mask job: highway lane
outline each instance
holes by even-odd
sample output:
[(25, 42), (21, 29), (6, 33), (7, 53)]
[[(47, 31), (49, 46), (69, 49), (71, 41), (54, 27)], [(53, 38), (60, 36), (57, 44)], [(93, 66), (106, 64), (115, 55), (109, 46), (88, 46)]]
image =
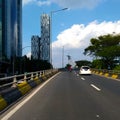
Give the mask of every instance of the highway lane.
[[(13, 107), (7, 111), (2, 115), (1, 116), (1, 120), (7, 120), (7, 116), (9, 120), (120, 120), (120, 82), (102, 77), (94, 75), (88, 76), (81, 76), (79, 75), (75, 72), (67, 72), (67, 71), (61, 73), (51, 80), (43, 87), (41, 89), (35, 88), (39, 90), (38, 91), (35, 95), (16, 111), (14, 109), (20, 105), (20, 103)], [(27, 99), (30, 95), (23, 98), (25, 99), (20, 102), (22, 102)], [(10, 111), (14, 112), (10, 116)]]

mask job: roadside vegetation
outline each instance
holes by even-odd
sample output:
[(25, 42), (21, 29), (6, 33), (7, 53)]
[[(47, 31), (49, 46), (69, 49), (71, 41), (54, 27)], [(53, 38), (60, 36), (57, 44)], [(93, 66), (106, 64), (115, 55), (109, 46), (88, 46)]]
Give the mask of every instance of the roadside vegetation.
[(85, 47), (84, 54), (92, 57), (95, 59), (92, 62), (92, 66), (93, 68), (102, 69), (115, 69), (120, 70), (120, 34), (109, 34), (107, 35), (100, 36), (97, 38), (93, 38), (90, 40), (90, 44), (86, 49)]
[(1, 76), (3, 72), (3, 77), (5, 73), (7, 76), (17, 74), (22, 74), (26, 72), (33, 72), (43, 70), (51, 69), (52, 67), (52, 66), (48, 61), (42, 60), (34, 59), (31, 57), (32, 58), (28, 58), (26, 55), (22, 57), (16, 57), (13, 59), (11, 60), (13, 61), (8, 61), (7, 63), (1, 64), (1, 68), (3, 69), (0, 69), (0, 74)]
[(81, 67), (83, 65), (87, 65), (93, 68), (100, 69), (116, 70), (120, 70), (120, 34), (109, 34), (107, 35), (100, 36), (97, 38), (92, 38), (90, 41), (90, 45), (86, 48), (84, 50), (84, 55), (91, 56), (93, 59), (93, 61), (89, 61), (85, 60), (76, 61), (76, 65), (79, 67)]

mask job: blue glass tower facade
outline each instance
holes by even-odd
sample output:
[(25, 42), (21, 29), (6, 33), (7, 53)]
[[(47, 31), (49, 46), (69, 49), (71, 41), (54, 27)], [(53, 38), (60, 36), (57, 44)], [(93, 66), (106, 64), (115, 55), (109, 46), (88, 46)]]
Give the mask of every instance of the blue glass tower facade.
[(3, 62), (7, 59), (11, 59), (13, 57), (21, 57), (22, 55), (22, 0), (0, 0), (0, 61), (4, 61)]

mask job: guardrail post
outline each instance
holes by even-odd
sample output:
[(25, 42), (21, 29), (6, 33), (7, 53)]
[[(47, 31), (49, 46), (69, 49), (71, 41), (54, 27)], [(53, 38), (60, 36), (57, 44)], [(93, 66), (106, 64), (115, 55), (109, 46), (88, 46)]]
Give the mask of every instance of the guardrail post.
[(44, 72), (44, 75), (46, 75), (46, 69)]
[(24, 81), (27, 81), (27, 77), (25, 72), (24, 77)]
[(50, 74), (49, 73), (49, 70), (46, 70), (46, 75)]
[(33, 73), (31, 73), (31, 80), (33, 80)]
[(38, 78), (38, 71), (36, 74), (36, 78)]
[(43, 71), (42, 73), (43, 77), (45, 75), (45, 71)]
[(40, 77), (42, 77), (42, 72), (40, 70)]
[(41, 72), (39, 70), (38, 75), (39, 79), (41, 76)]
[(17, 80), (16, 77), (18, 76), (15, 75), (13, 79), (13, 83), (12, 87), (16, 87)]

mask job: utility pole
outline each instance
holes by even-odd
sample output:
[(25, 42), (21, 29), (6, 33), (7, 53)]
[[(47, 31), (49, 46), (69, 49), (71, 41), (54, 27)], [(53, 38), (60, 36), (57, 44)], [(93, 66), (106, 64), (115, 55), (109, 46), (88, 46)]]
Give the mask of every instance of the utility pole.
[(50, 62), (52, 66), (52, 17), (54, 13), (63, 11), (69, 9), (67, 8), (63, 8), (63, 9), (52, 11), (50, 13)]

